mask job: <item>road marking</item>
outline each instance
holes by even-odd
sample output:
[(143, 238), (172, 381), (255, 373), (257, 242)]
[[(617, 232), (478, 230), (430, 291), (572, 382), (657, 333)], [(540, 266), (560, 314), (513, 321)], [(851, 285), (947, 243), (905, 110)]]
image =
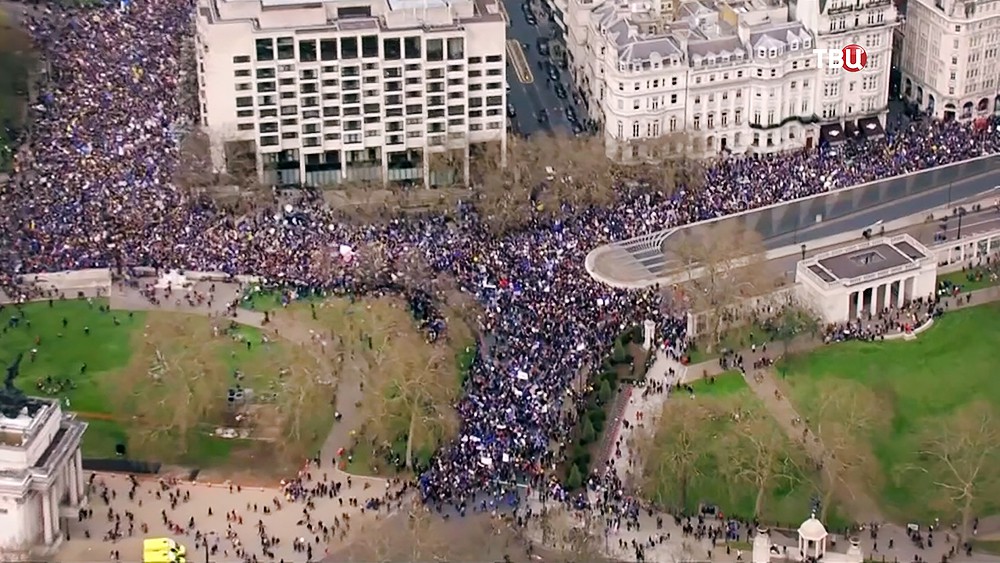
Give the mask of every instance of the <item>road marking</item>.
[(507, 52), (519, 81), (524, 84), (528, 84), (533, 83), (534, 79), (527, 58), (519, 41), (515, 40), (507, 40)]

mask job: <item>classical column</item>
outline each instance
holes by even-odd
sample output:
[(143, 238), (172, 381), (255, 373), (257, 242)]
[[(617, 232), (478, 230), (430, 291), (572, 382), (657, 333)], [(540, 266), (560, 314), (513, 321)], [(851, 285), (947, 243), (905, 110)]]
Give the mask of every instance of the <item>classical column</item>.
[(876, 311), (876, 303), (877, 299), (876, 290), (877, 288), (873, 286), (869, 288), (866, 291), (870, 292), (870, 298), (868, 306), (868, 311), (870, 315), (874, 315)]
[(52, 528), (54, 536), (58, 537), (60, 533), (59, 502), (59, 497), (56, 496), (57, 490), (53, 487), (48, 490), (46, 494), (50, 499), (50, 503), (49, 503), (52, 513), (50, 517), (52, 522)]
[(74, 507), (79, 506), (79, 500), (80, 492), (78, 489), (78, 481), (76, 473), (77, 471), (75, 455), (68, 460), (64, 468), (64, 478), (68, 489), (70, 505)]
[(902, 308), (904, 304), (905, 298), (905, 290), (904, 288), (905, 284), (905, 280), (902, 279), (897, 281), (897, 307)]
[(87, 494), (86, 487), (84, 483), (84, 472), (82, 468), (82, 454), (79, 448), (76, 451), (74, 464), (75, 470), (75, 477), (77, 481), (77, 487), (81, 498), (86, 498)]
[(52, 515), (52, 501), (49, 491), (45, 491), (40, 493), (42, 497), (43, 535), (45, 544), (50, 545), (53, 543), (54, 539)]

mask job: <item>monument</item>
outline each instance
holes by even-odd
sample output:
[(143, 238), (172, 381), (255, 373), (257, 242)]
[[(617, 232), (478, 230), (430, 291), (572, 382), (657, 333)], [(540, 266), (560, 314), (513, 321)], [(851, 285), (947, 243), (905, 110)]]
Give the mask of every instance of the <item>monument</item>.
[(934, 253), (910, 236), (905, 234), (888, 238), (874, 239), (847, 247), (828, 251), (797, 263), (795, 295), (802, 303), (811, 303), (826, 323), (846, 322), (888, 308), (901, 306), (907, 302), (933, 295), (936, 285), (937, 265)]
[(86, 425), (70, 413), (63, 413), (59, 399), (28, 397), (14, 385), (23, 355), (19, 354), (7, 370), (3, 388), (0, 392), (0, 552), (26, 556), (45, 556), (57, 549), (63, 537), (63, 520), (77, 517), (79, 510), (86, 502), (80, 445)]
[(860, 547), (860, 542), (855, 538), (850, 538), (848, 550), (842, 553), (828, 550), (828, 542), (831, 538), (824, 525), (813, 514), (800, 525), (797, 531), (797, 541), (795, 545), (781, 545), (773, 543), (768, 528), (758, 528), (752, 543), (752, 563), (768, 563), (782, 561), (789, 561), (805, 563), (863, 563), (864, 557)]

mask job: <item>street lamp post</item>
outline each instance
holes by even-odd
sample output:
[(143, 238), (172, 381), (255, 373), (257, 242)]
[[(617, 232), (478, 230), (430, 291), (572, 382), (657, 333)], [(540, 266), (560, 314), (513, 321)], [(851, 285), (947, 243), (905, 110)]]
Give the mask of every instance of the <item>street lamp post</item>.
[(209, 557), (210, 557), (209, 547), (207, 541), (203, 541), (204, 550), (205, 558), (205, 563), (210, 563)]
[(958, 222), (957, 233), (956, 237), (960, 240), (962, 231), (962, 221), (965, 214), (965, 209), (960, 209), (958, 215)]
[(805, 261), (806, 256), (806, 252), (807, 248), (806, 244), (802, 243), (800, 249), (801, 247), (801, 259)]

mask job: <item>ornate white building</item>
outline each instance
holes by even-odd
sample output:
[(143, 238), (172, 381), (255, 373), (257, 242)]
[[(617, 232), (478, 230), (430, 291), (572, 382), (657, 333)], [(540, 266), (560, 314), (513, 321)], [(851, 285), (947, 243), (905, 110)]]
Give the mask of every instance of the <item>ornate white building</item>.
[[(823, 140), (836, 143), (853, 134), (882, 135), (887, 111), (892, 30), (897, 18), (895, 8), (886, 0), (855, 1), (848, 5), (841, 0), (808, 0), (787, 4), (778, 0), (690, 0), (676, 4), (668, 0), (569, 0), (567, 15), (567, 45), (575, 80), (583, 93), (590, 116), (603, 124), (608, 155), (627, 159), (641, 156), (643, 146), (672, 133), (685, 132), (708, 154), (724, 151), (766, 153), (812, 146)], [(813, 49), (841, 49), (852, 42), (864, 46), (868, 54), (868, 66), (858, 73), (821, 68)]]
[(63, 413), (58, 400), (27, 398), (18, 403), (18, 415), (10, 418), (0, 413), (0, 552), (46, 554), (57, 548), (63, 538), (62, 519), (78, 518), (78, 512), (86, 503), (80, 443), (87, 424), (75, 419), (75, 414)]
[(910, 0), (908, 4), (901, 61), (903, 96), (934, 117), (967, 119), (986, 116), (1000, 109), (1000, 1)]

